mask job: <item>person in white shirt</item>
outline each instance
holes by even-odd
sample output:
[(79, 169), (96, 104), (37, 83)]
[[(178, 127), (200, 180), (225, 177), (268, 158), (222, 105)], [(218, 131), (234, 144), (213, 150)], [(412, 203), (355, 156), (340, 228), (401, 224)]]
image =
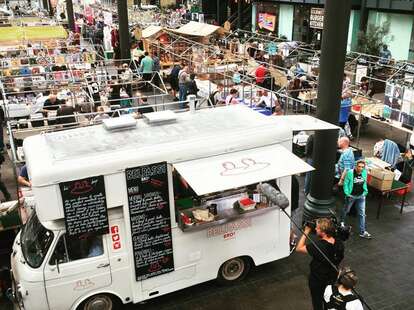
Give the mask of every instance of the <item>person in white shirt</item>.
[(93, 122), (96, 123), (100, 123), (105, 119), (111, 118), (110, 117), (109, 115), (105, 113), (105, 108), (103, 106), (99, 106), (97, 109), (97, 113), (99, 113), (94, 117)]
[(276, 108), (274, 107), (279, 104), (278, 103), (277, 97), (274, 93), (270, 93), (267, 91), (263, 91), (261, 96), (256, 106), (263, 108)]
[(212, 102), (213, 105), (219, 104), (220, 105), (224, 104), (226, 100), (226, 98), (223, 85), (219, 84), (217, 87), (217, 90), (212, 94), (214, 94)]
[(352, 290), (353, 290), (357, 283), (358, 279), (355, 273), (352, 269), (348, 267), (344, 267), (339, 273), (338, 280), (336, 285), (328, 285), (325, 290), (324, 295), (324, 300), (326, 304), (326, 310), (363, 310), (362, 304), (358, 296), (353, 294)]
[(225, 103), (227, 105), (238, 104), (239, 102), (237, 98), (238, 98), (238, 93), (237, 89), (232, 89), (231, 88), (230, 93), (226, 98)]

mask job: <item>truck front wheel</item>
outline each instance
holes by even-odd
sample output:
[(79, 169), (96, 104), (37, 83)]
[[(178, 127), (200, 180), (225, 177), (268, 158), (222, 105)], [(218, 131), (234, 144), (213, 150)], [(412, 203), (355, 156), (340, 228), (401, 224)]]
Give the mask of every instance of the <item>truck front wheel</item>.
[(222, 284), (227, 285), (239, 281), (243, 280), (248, 273), (251, 267), (251, 263), (250, 259), (243, 257), (237, 257), (229, 260), (223, 263), (219, 270), (217, 279), (221, 285)]
[(120, 302), (119, 302), (118, 298), (112, 296), (107, 294), (99, 294), (93, 296), (89, 298), (81, 304), (78, 310), (114, 310), (119, 309)]

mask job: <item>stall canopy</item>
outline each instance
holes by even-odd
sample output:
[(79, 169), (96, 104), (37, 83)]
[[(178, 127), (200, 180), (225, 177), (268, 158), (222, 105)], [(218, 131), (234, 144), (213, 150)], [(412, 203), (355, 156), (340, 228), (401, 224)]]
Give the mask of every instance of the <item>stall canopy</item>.
[(279, 126), (284, 127), (290, 127), (294, 131), (304, 131), (325, 130), (332, 130), (339, 129), (339, 127), (328, 122), (323, 121), (314, 117), (307, 115), (287, 115), (285, 116), (279, 116), (274, 119), (277, 120)]
[(220, 29), (220, 27), (204, 23), (201, 23), (192, 21), (177, 29), (171, 29), (172, 32), (178, 33), (183, 35), (198, 36), (203, 37), (208, 36), (216, 32), (216, 31)]
[(145, 38), (149, 38), (156, 35), (164, 29), (160, 26), (156, 26), (152, 25), (146, 28), (142, 31), (142, 37)]
[(173, 165), (181, 175), (198, 195), (202, 195), (232, 189), (260, 182), (314, 170), (312, 167), (286, 149), (281, 144), (274, 145), (216, 156), (208, 158), (177, 163)]

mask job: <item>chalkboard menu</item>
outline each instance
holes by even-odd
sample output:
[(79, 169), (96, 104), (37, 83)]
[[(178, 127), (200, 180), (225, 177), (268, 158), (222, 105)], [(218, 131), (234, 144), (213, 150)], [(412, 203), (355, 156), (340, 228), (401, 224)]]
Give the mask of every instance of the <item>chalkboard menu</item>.
[(169, 202), (169, 191), (167, 171), (167, 164), (164, 162), (133, 168), (126, 169), (126, 179), (132, 238), (135, 267), (136, 280), (139, 281), (173, 271), (174, 267)]
[(109, 228), (104, 181), (104, 176), (97, 176), (88, 178), (61, 183), (59, 184), (62, 198), (65, 218), (66, 231), (69, 236), (81, 235), (86, 233), (97, 234), (105, 234), (109, 232)]

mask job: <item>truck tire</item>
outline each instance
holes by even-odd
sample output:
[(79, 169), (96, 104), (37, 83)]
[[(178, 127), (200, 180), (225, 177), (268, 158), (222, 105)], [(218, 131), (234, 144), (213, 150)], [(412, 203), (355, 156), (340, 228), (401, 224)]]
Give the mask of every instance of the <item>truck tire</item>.
[(246, 277), (251, 268), (251, 259), (244, 257), (235, 257), (224, 262), (221, 266), (219, 270), (217, 279), (220, 284), (225, 285), (229, 285), (242, 280)]
[(90, 297), (81, 304), (78, 308), (78, 310), (115, 310), (120, 309), (120, 302), (118, 298), (114, 296), (107, 294), (98, 294)]

